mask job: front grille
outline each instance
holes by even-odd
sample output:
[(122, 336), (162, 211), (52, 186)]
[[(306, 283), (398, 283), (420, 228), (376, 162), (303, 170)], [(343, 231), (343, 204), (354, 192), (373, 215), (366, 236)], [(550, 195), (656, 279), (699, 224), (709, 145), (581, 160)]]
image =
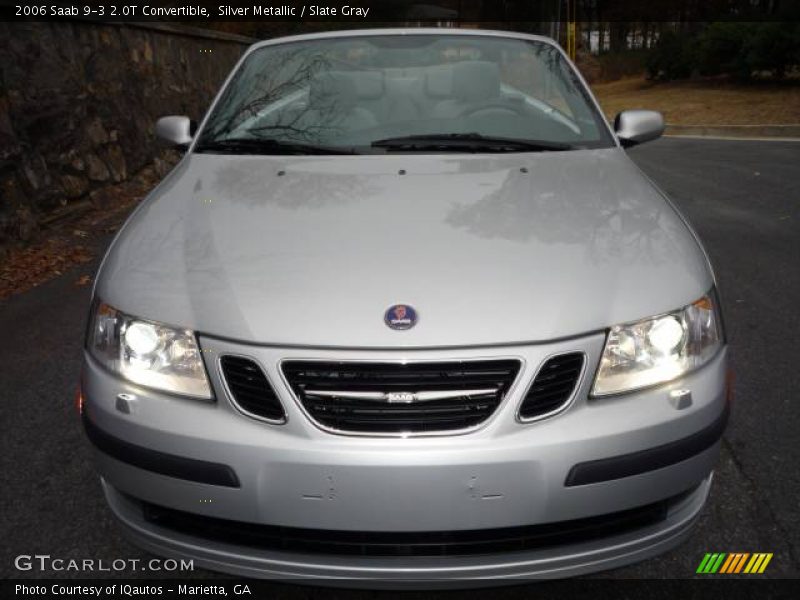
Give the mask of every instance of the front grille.
[(176, 532), (213, 541), (264, 550), (312, 554), (374, 556), (461, 556), (524, 551), (585, 542), (600, 538), (620, 535), (659, 523), (666, 518), (669, 508), (684, 499), (690, 491), (672, 498), (648, 505), (614, 513), (573, 520), (534, 525), (494, 529), (414, 532), (388, 532), (323, 530), (248, 523), (205, 516), (142, 502), (144, 516), (149, 522)]
[(283, 363), (282, 368), (287, 381), (309, 415), (323, 427), (342, 432), (388, 434), (445, 432), (470, 428), (483, 422), (496, 410), (516, 378), (520, 364), (515, 360), (495, 360), (491, 361), (465, 361), (438, 363), (376, 363), (293, 361)]
[(277, 421), (282, 421), (285, 415), (282, 405), (259, 365), (252, 360), (243, 357), (228, 355), (223, 355), (220, 360), (221, 369), (229, 390), (236, 404), (244, 411), (254, 415)]
[(525, 419), (532, 418), (552, 412), (558, 409), (570, 399), (577, 384), (584, 365), (584, 355), (580, 353), (569, 353), (555, 356), (546, 361), (537, 374), (520, 408), (519, 415)]

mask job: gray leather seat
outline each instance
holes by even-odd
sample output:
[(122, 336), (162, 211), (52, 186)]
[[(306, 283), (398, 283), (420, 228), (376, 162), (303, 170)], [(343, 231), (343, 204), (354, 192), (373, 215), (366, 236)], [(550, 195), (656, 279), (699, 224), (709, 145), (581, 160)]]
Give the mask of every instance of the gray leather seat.
[[(436, 117), (443, 118), (453, 118), (465, 115), (472, 111), (495, 102), (499, 102), (501, 87), (499, 70), (495, 63), (483, 61), (465, 61), (453, 64), (451, 72), (451, 98), (440, 101), (435, 107), (433, 112)], [(427, 85), (429, 92), (443, 94), (447, 81), (431, 82)]]
[[(367, 109), (359, 105), (359, 90), (357, 86), (355, 77), (349, 73), (332, 71), (318, 75), (310, 83), (308, 111), (301, 120), (303, 125), (310, 130), (315, 127), (324, 132), (327, 129), (340, 129), (348, 131), (356, 131), (377, 126), (377, 121), (374, 115)], [(374, 83), (371, 89), (368, 80), (365, 85), (366, 94), (376, 94), (376, 89)]]

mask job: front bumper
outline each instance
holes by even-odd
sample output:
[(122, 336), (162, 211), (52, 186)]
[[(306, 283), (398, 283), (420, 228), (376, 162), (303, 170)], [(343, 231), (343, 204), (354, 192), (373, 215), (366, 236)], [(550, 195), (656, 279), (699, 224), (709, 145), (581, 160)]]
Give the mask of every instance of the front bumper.
[(340, 586), (396, 589), (403, 588), (468, 587), (510, 584), (528, 579), (561, 578), (614, 568), (656, 556), (678, 545), (690, 535), (692, 527), (708, 496), (712, 478), (710, 474), (697, 488), (670, 506), (666, 518), (655, 525), (587, 542), (544, 548), (540, 550), (474, 556), (436, 557), (361, 557), (290, 553), (261, 550), (243, 546), (209, 541), (205, 538), (176, 532), (144, 520), (141, 504), (124, 495), (104, 481), (104, 489), (109, 505), (130, 538), (136, 545), (157, 555), (193, 560), (196, 566), (243, 576)]
[[(506, 348), (411, 351), (314, 350), (247, 346), (218, 340), (200, 339), (217, 399), (211, 403), (174, 398), (132, 385), (107, 373), (87, 356), (83, 377), (86, 419), (106, 437), (155, 453), (149, 467), (98, 443), (97, 460), (111, 508), (140, 545), (160, 554), (195, 558), (198, 564), (223, 571), (274, 578), (296, 577), (371, 581), (458, 580), (567, 576), (616, 566), (650, 557), (682, 541), (707, 497), (727, 407), (725, 387), (725, 349), (709, 365), (671, 384), (619, 397), (593, 400), (587, 396), (604, 341), (602, 334), (553, 344)], [(448, 360), (517, 357), (524, 366), (504, 403), (484, 426), (467, 434), (433, 437), (381, 438), (335, 435), (316, 428), (303, 413), (279, 374), (278, 365), (284, 359), (387, 360), (413, 359)], [(139, 502), (219, 519), (292, 528), (386, 533), (490, 530), (563, 522), (638, 508), (683, 494), (681, 501), (671, 504), (663, 520), (622, 534), (539, 549), (468, 556), (413, 557), (409, 558), (305, 554), (231, 544), (166, 529), (144, 518)], [(568, 408), (554, 417), (531, 423), (519, 423), (515, 413), (524, 391), (539, 365), (552, 353), (584, 351), (589, 368)], [(213, 356), (226, 353), (253, 355), (265, 369), (289, 415), (286, 425), (269, 424), (241, 414), (227, 398)], [(202, 478), (159, 469), (161, 455), (230, 469), (236, 479), (211, 483)], [(601, 461), (618, 469), (592, 471), (594, 483), (570, 484), (568, 477), (575, 467)], [(660, 461), (626, 472), (617, 468), (654, 449)], [(669, 390), (691, 389), (693, 402), (680, 408), (670, 402)], [(116, 398), (121, 392), (135, 397), (122, 413)], [(685, 439), (695, 440), (689, 453), (672, 452)], [(597, 481), (597, 473), (611, 472), (611, 478)]]

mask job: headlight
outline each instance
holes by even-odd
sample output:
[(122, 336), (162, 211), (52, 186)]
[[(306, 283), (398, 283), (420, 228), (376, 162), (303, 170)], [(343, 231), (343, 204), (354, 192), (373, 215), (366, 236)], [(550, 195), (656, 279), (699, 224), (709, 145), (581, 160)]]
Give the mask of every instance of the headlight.
[(212, 395), (199, 349), (193, 331), (173, 328), (153, 322), (138, 319), (122, 313), (103, 303), (98, 303), (92, 314), (87, 345), (91, 354), (107, 368), (134, 383), (177, 394), (209, 399)]
[(712, 293), (677, 311), (636, 322), (612, 327), (608, 336), (591, 395), (600, 396), (625, 392), (670, 381), (706, 363), (714, 356), (721, 345), (721, 327)]

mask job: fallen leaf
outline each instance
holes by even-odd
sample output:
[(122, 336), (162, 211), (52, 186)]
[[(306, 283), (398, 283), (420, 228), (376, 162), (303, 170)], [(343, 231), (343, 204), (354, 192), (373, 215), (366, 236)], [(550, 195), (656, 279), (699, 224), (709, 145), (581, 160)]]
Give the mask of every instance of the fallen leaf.
[(91, 276), (87, 275), (82, 275), (75, 283), (76, 286), (82, 287), (86, 286), (92, 282), (92, 280)]

